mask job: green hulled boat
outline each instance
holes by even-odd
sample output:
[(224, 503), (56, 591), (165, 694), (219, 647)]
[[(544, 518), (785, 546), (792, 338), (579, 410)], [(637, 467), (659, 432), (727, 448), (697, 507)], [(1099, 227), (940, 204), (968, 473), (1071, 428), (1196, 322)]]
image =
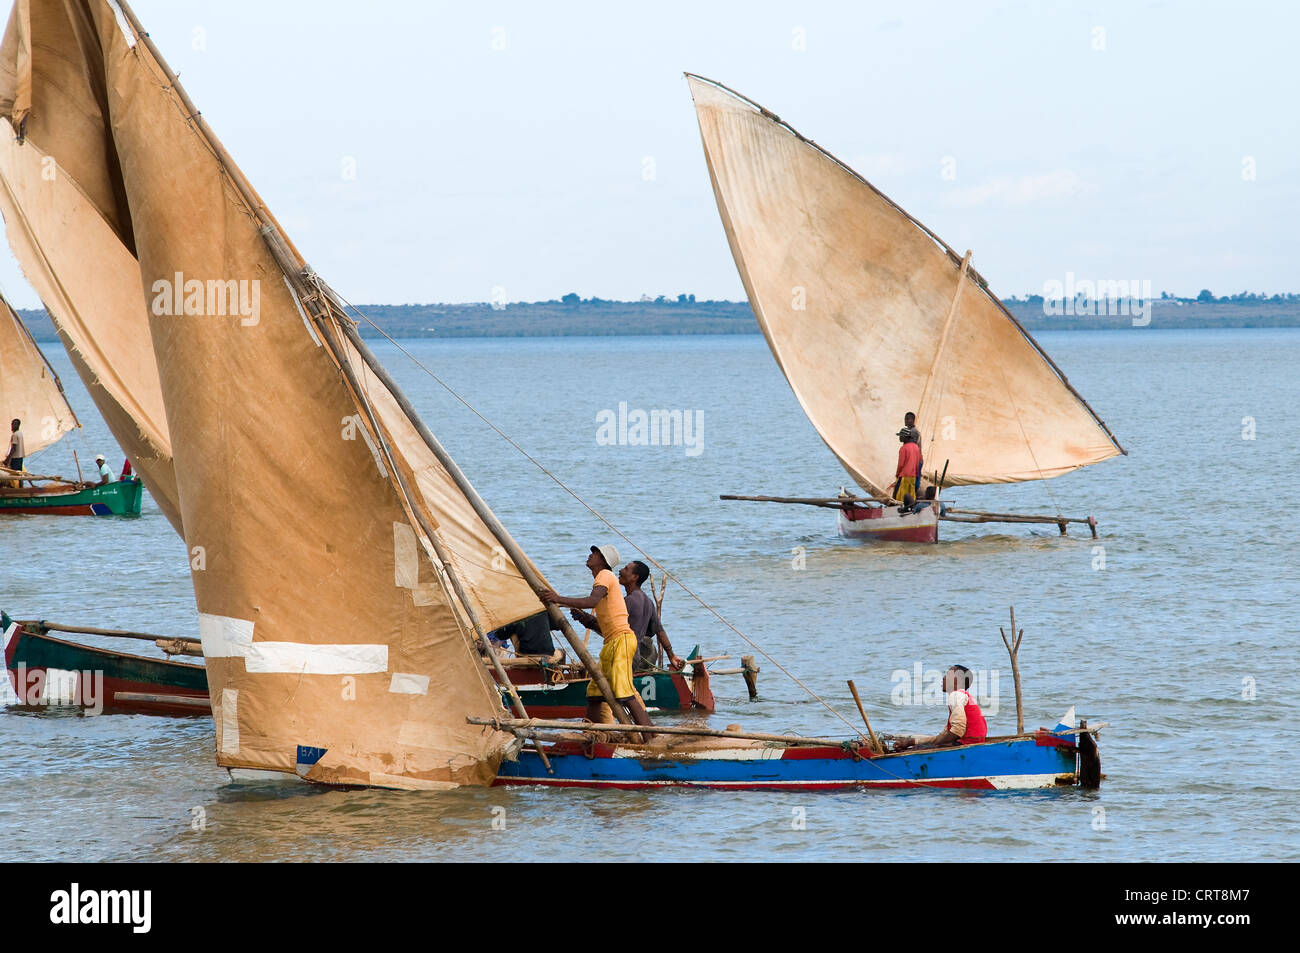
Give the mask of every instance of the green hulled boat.
[(132, 476), (122, 480), (100, 485), (85, 486), (72, 483), (59, 483), (20, 487), (0, 486), (0, 513), (19, 513), (57, 515), (139, 515), (141, 508), (143, 488), (140, 478)]

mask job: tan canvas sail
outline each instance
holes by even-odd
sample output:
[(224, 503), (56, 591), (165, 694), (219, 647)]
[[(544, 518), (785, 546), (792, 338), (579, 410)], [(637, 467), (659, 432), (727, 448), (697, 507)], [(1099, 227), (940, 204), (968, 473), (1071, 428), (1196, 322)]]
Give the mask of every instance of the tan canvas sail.
[(1003, 483), (1053, 477), (1121, 453), (1119, 445), (1032, 339), (954, 252), (851, 170), (759, 106), (710, 81), (688, 75), (713, 186), (724, 228), (752, 307), (776, 359), (812, 424), (860, 486), (879, 495), (894, 481), (899, 442), (896, 435), (908, 410), (918, 413), (927, 478), (948, 460), (947, 484)]
[[(77, 371), (108, 427), (168, 520), (181, 533), (180, 510), (162, 397), (148, 324), (147, 307), (132, 246), (131, 227), (93, 69), (77, 39), (84, 16), (73, 13), (77, 5), (20, 0), (14, 6), (0, 52), (0, 114), (9, 119), (12, 129), (0, 138), (0, 208), (8, 242), (27, 279), (41, 297)], [(34, 57), (31, 52), (32, 29), (42, 38)]]
[[(470, 614), (488, 628), (541, 610), (541, 605), (424, 442), (394, 395), (359, 356), (336, 301), (279, 234), (276, 223), (180, 92), (145, 41), (125, 37), (108, 2), (87, 0), (50, 6), (66, 11), (75, 28), (40, 34), (33, 12), (31, 46), (37, 58), (63, 35), (81, 38), (51, 50), (89, 79), (111, 134), (100, 161), (115, 173), (94, 204), (122, 195), (143, 291), (167, 418), (186, 543), (198, 555), (192, 564), (221, 765), (299, 773), (313, 780), (411, 787), (490, 782), (508, 744), (507, 735), (465, 723), (466, 716), (498, 714), (501, 702), (471, 642)], [(43, 96), (39, 69), (33, 73), (28, 130), (38, 121)], [(449, 573), (465, 584), (467, 603), (453, 596)], [(433, 552), (432, 532), (450, 556), (444, 567)], [(63, 143), (93, 141), (64, 132)]]
[(26, 455), (30, 456), (58, 441), (63, 435), (80, 425), (67, 402), (58, 378), (19, 317), (4, 298), (0, 296), (0, 417), (5, 425), (4, 433), (8, 433), (8, 423), (13, 419), (21, 419)]

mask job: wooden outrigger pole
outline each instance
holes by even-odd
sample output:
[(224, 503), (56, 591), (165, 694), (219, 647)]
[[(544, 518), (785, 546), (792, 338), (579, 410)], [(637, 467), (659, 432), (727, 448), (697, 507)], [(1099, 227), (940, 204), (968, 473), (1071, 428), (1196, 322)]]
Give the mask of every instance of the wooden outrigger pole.
[[(939, 520), (963, 523), (1033, 523), (1058, 525), (1061, 535), (1066, 535), (1066, 525), (1072, 523), (1087, 525), (1091, 531), (1092, 538), (1098, 538), (1096, 517), (1091, 516), (1080, 518), (1031, 514), (1007, 514), (948, 508), (938, 515)], [(871, 497), (838, 496), (834, 497), (785, 497), (750, 495), (729, 495), (719, 495), (721, 500), (765, 502), (806, 505), (836, 509), (843, 509), (851, 505), (878, 503), (884, 506), (897, 505), (897, 501)]]

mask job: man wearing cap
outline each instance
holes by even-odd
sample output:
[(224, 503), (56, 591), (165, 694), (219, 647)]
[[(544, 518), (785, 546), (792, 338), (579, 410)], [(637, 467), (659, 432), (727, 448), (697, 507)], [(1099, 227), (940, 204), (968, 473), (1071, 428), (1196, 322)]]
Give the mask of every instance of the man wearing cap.
[[(543, 602), (575, 609), (594, 609), (604, 643), (599, 658), (600, 667), (618, 703), (625, 707), (635, 724), (651, 727), (651, 721), (632, 680), (632, 666), (638, 648), (636, 636), (629, 625), (627, 605), (613, 570), (621, 562), (616, 547), (608, 545), (592, 546), (586, 564), (594, 578), (592, 591), (587, 597), (562, 597), (550, 589), (539, 594)], [(587, 689), (587, 719), (595, 723), (603, 722), (603, 695), (593, 678)]]
[(102, 454), (96, 456), (95, 461), (98, 466), (98, 470), (100, 478), (99, 485), (104, 485), (113, 482), (114, 478), (111, 469), (107, 466), (105, 458)]

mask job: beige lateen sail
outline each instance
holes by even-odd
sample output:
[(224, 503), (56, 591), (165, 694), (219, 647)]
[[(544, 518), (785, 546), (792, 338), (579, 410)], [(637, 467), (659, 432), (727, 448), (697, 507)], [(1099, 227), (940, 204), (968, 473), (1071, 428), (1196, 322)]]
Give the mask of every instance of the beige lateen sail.
[[(14, 6), (0, 52), (0, 110), (13, 128), (0, 138), (0, 208), (8, 242), (27, 279), (41, 297), (81, 379), (110, 430), (162, 511), (180, 533), (181, 516), (161, 391), (131, 229), (96, 81), (76, 41), (86, 13), (78, 5), (20, 0)], [(33, 29), (43, 41), (31, 54)]]
[(1053, 477), (1122, 453), (1122, 449), (1038, 346), (955, 253), (862, 178), (766, 110), (711, 81), (688, 75), (715, 195), (732, 252), (758, 322), (784, 374), (813, 425), (858, 484), (879, 495), (893, 482), (904, 413), (917, 412), (928, 479), (948, 461), (946, 484), (1004, 483)]
[[(99, 163), (48, 149), (60, 168), (107, 169), (114, 174), (86, 193), (102, 211), (119, 198), (118, 234), (129, 237), (148, 311), (196, 597), (214, 715), (218, 763), (230, 767), (296, 772), (312, 780), (408, 787), (490, 782), (513, 740), (499, 732), (466, 723), (466, 716), (499, 714), (501, 700), (473, 645), (473, 620), (488, 628), (535, 613), (542, 605), (443, 467), (399, 398), (372, 369), (331, 291), (309, 271), (240, 172), (193, 110), (139, 28), (123, 29), (106, 0), (32, 5), (30, 48), (63, 61), (94, 90), (109, 138), (99, 146), (74, 115), (58, 137), (64, 148), (100, 148)], [(14, 86), (30, 88), (29, 136), (43, 109), (42, 73)], [(65, 11), (72, 26), (38, 30), (36, 7)], [(123, 3), (124, 22), (136, 23)]]
[(0, 416), (3, 420), (5, 435), (9, 430), (8, 424), (13, 419), (21, 419), (25, 453), (28, 457), (53, 444), (79, 424), (64, 395), (61, 383), (18, 315), (4, 298), (0, 296)]

